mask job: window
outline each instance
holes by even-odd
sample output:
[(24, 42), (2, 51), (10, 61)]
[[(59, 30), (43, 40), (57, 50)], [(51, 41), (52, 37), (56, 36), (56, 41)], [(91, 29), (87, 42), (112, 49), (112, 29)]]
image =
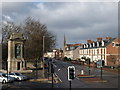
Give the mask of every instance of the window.
[(95, 43), (93, 43), (93, 47), (95, 47)]
[(105, 41), (102, 41), (102, 45), (103, 47), (105, 43), (103, 42)]
[(3, 77), (7, 77), (6, 74), (2, 74)]
[(9, 73), (9, 75), (15, 75), (13, 73)]
[(112, 46), (114, 47), (115, 46), (115, 42), (112, 42)]
[(19, 73), (14, 73), (18, 76), (21, 76), (21, 74)]
[(120, 44), (118, 43), (116, 43), (116, 46), (120, 46)]
[(97, 47), (99, 47), (99, 42), (97, 42)]

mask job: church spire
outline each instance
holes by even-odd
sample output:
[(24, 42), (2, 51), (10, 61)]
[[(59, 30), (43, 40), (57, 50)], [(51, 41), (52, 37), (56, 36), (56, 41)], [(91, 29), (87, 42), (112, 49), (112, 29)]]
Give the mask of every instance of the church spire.
[(64, 47), (66, 44), (66, 38), (64, 33)]

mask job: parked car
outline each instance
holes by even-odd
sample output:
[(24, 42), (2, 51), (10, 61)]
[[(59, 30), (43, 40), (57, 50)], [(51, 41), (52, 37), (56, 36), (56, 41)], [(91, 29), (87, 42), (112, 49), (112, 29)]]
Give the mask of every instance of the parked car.
[(21, 80), (19, 81), (23, 80), (27, 80), (29, 78), (26, 76), (21, 74), (21, 73), (16, 72), (12, 72), (8, 74), (10, 77), (13, 77), (17, 80)]
[(9, 82), (13, 82), (15, 79), (11, 77), (6, 75), (7, 74), (1, 73), (0, 74), (0, 82), (5, 83)]

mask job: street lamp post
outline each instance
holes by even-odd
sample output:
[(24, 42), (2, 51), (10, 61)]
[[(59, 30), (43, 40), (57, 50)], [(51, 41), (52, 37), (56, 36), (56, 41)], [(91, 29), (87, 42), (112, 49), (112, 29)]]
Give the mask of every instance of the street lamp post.
[(45, 74), (44, 63), (44, 40), (45, 36), (43, 36), (43, 79), (45, 77), (44, 74)]

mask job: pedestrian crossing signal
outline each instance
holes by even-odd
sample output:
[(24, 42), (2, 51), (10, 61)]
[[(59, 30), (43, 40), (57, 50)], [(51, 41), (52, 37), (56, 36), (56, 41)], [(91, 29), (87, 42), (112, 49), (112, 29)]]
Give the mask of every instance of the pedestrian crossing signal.
[(68, 80), (70, 81), (74, 79), (75, 77), (75, 67), (73, 66), (69, 66), (68, 69)]

